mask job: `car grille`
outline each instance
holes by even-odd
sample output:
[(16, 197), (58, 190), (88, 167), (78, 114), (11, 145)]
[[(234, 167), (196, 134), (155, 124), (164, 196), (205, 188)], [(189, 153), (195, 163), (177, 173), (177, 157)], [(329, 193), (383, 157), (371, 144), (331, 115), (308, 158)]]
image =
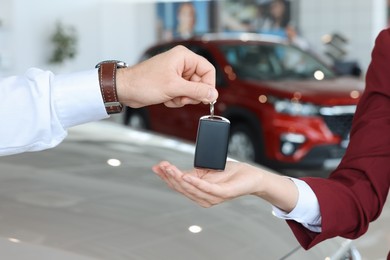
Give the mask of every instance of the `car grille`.
[(343, 115), (333, 115), (329, 116), (323, 115), (322, 116), (325, 122), (328, 127), (334, 134), (344, 138), (348, 135), (351, 129), (352, 122), (353, 118), (353, 114), (347, 114)]

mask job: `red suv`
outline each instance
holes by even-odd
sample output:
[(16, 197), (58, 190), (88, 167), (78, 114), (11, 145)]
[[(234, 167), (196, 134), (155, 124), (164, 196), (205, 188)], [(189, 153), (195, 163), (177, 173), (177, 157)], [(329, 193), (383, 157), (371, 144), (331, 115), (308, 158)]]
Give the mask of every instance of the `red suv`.
[[(256, 162), (277, 169), (315, 167), (319, 169), (330, 168), (336, 166), (344, 153), (349, 140), (349, 133), (356, 105), (364, 88), (364, 82), (356, 77), (342, 76), (337, 75), (334, 70), (311, 53), (288, 44), (279, 38), (255, 34), (241, 34), (230, 38), (219, 34), (211, 34), (196, 38), (157, 44), (145, 51), (143, 60), (180, 44), (205, 57), (215, 66), (217, 74), (217, 86), (219, 97), (215, 107), (215, 114), (228, 118), (231, 123), (229, 146), (229, 155), (234, 158)], [(189, 105), (179, 109), (172, 109), (159, 105), (138, 109), (127, 108), (124, 117), (124, 124), (147, 129), (164, 134), (195, 141), (197, 131), (198, 121), (201, 116), (209, 114), (209, 105)]]

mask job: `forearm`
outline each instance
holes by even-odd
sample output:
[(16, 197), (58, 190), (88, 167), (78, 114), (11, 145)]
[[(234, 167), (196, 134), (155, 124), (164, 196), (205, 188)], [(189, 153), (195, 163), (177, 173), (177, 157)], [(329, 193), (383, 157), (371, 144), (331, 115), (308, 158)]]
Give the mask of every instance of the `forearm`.
[(267, 174), (265, 180), (264, 185), (266, 185), (266, 191), (262, 197), (264, 199), (269, 202), (273, 205), (286, 212), (291, 212), (295, 207), (297, 203), (298, 199), (298, 191), (296, 185), (287, 177), (274, 174)]
[(3, 78), (0, 82), (0, 92), (2, 99), (2, 103), (0, 109), (0, 116), (6, 122), (6, 126), (0, 128), (0, 155), (6, 155), (18, 153), (26, 151), (35, 151), (50, 148), (55, 146), (65, 138), (67, 129), (72, 126), (83, 123), (100, 119), (107, 117), (103, 104), (98, 83), (97, 71), (93, 70), (75, 74), (62, 75), (56, 76), (49, 72), (36, 69), (29, 69), (24, 76)]
[(254, 182), (257, 189), (253, 194), (265, 200), (273, 205), (273, 212), (276, 217), (288, 220), (293, 220), (301, 224), (306, 228), (314, 232), (321, 232), (321, 215), (318, 200), (315, 194), (309, 185), (305, 182), (301, 180), (272, 173), (262, 168), (255, 168), (252, 166), (248, 169), (253, 177), (249, 178)]
[(390, 29), (381, 32), (376, 41), (372, 54), (372, 60), (366, 76), (366, 89), (359, 103), (355, 114), (350, 136), (350, 142), (342, 161), (337, 169), (332, 173), (328, 179), (324, 179), (305, 177), (304, 181), (309, 184), (318, 199), (321, 210), (322, 233), (314, 234), (295, 222), (289, 222), (290, 227), (303, 247), (307, 249), (326, 239), (337, 236), (341, 236), (352, 239), (359, 237), (367, 231), (370, 222), (376, 219), (380, 214), (389, 192), (390, 182), (390, 170), (389, 166), (390, 152), (389, 148), (390, 140), (390, 80), (389, 76), (390, 70), (390, 53), (388, 47), (390, 43)]
[(289, 212), (293, 210), (297, 203), (299, 194), (298, 190), (294, 182), (290, 178), (278, 174), (272, 173), (264, 169), (250, 166), (249, 170), (258, 175), (262, 176), (257, 186), (258, 189), (254, 192), (252, 194), (261, 198), (267, 201), (273, 205), (286, 212)]

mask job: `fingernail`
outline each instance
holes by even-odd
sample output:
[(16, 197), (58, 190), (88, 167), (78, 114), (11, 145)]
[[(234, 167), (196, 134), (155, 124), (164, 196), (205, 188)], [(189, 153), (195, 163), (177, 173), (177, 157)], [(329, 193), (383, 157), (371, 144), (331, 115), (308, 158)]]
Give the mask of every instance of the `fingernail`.
[(218, 94), (217, 90), (216, 90), (212, 88), (209, 90), (208, 97), (207, 96), (208, 100), (213, 101), (217, 99)]
[(166, 173), (167, 173), (172, 176), (174, 175), (174, 173), (172, 169), (168, 168), (165, 169)]

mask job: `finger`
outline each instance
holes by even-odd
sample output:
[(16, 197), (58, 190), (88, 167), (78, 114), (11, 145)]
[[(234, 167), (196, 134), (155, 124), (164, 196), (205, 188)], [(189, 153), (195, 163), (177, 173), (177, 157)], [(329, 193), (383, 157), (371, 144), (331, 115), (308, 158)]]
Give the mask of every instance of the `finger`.
[(182, 185), (183, 189), (185, 193), (184, 195), (203, 207), (210, 207), (219, 204), (224, 200), (220, 198), (212, 195), (211, 195), (200, 190), (196, 187), (192, 185), (189, 183), (183, 182)]
[(168, 180), (166, 175), (163, 171), (159, 170), (154, 170), (155, 174), (161, 179), (168, 184)]
[(189, 183), (196, 187), (199, 190), (205, 193), (213, 196), (216, 197), (224, 199), (228, 199), (228, 190), (224, 189), (219, 185), (211, 183), (196, 177), (189, 175), (184, 175), (183, 178), (184, 181)]
[(170, 188), (174, 190), (175, 190), (175, 183), (172, 182), (172, 177), (167, 173), (166, 168), (170, 166), (170, 163), (166, 161), (164, 161), (152, 167), (152, 169), (169, 187)]
[[(166, 161), (164, 161), (152, 167), (153, 171), (162, 179), (165, 181), (170, 188), (182, 194), (199, 205), (203, 207), (210, 207), (214, 205), (218, 204), (223, 201), (221, 199), (203, 192), (193, 185), (183, 180), (183, 177), (191, 173), (184, 174), (176, 167), (172, 165)], [(199, 172), (193, 173), (197, 175), (200, 173)]]
[(166, 168), (166, 173), (170, 182), (174, 187), (174, 189), (197, 203), (202, 206), (209, 206), (217, 204), (221, 202), (221, 199), (215, 196), (206, 193), (200, 190), (195, 186), (183, 180), (183, 177), (187, 175), (184, 174), (174, 166), (172, 165)]
[(160, 177), (160, 179), (164, 181), (170, 189), (175, 190), (175, 189), (169, 178), (165, 172), (161, 171), (156, 171), (156, 173), (155, 171), (156, 175)]
[[(213, 199), (207, 198), (205, 200), (204, 196), (200, 196), (199, 193), (200, 192), (198, 189), (198, 192), (192, 192), (190, 188), (188, 187), (184, 187), (187, 185), (190, 186), (190, 184), (182, 182), (185, 184), (182, 190), (178, 192), (180, 193), (189, 199), (201, 206), (207, 208), (212, 206), (216, 204)], [(191, 187), (195, 188), (194, 186)]]
[(166, 107), (175, 108), (183, 107), (184, 105), (193, 104), (198, 104), (201, 102), (198, 100), (193, 99), (186, 97), (176, 97), (178, 98), (171, 99), (164, 103)]
[(211, 86), (215, 86), (216, 72), (215, 68), (206, 58), (191, 51), (187, 48), (183, 46), (176, 46), (170, 50), (178, 54), (173, 56), (181, 58), (181, 66), (176, 67), (177, 71), (180, 75), (186, 79), (190, 79), (192, 78), (196, 80), (193, 75), (198, 75), (201, 80), (205, 83)]
[(184, 174), (177, 169), (176, 170), (174, 166), (170, 165), (171, 166), (163, 167), (162, 166), (162, 171), (163, 171), (166, 177), (166, 181), (169, 186), (174, 190), (180, 193), (184, 194), (186, 193), (182, 186), (182, 175)]
[(157, 164), (153, 166), (152, 167), (153, 172), (155, 172), (157, 174), (162, 174), (164, 173), (163, 169), (168, 166), (171, 165), (168, 161), (162, 161)]
[(216, 74), (216, 70), (214, 66), (204, 57), (189, 51), (189, 55), (184, 55), (184, 66), (182, 72), (183, 78), (188, 79), (192, 81), (200, 82), (201, 81), (211, 86), (215, 86)]
[(214, 87), (214, 85), (209, 85), (202, 82), (196, 82), (188, 81), (184, 79), (182, 79), (179, 83), (180, 87), (174, 90), (177, 91), (179, 96), (188, 97), (188, 98), (204, 102), (211, 102), (217, 100), (218, 96), (218, 92), (217, 91)]

